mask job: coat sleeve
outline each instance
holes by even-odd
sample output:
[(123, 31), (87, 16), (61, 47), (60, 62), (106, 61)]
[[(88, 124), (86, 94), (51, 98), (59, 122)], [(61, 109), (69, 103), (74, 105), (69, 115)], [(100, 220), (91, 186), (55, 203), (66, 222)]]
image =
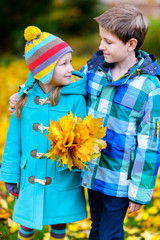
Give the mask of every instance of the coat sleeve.
[(160, 160), (160, 139), (159, 135), (160, 119), (160, 89), (158, 88), (150, 92), (147, 103), (145, 107), (145, 113), (143, 118), (138, 128), (137, 139), (137, 145), (134, 158), (133, 159), (133, 167), (131, 173), (131, 179), (129, 187), (128, 196), (131, 201), (142, 204), (146, 204), (150, 202), (156, 181)]
[(21, 126), (20, 128), (21, 121), (20, 119), (15, 117), (15, 114), (11, 116), (10, 123), (7, 135), (4, 151), (2, 159), (1, 170), (0, 180), (4, 182), (11, 183), (19, 183), (20, 179), (20, 167), (21, 147), (21, 137), (20, 131), (21, 133)]
[(23, 84), (19, 86), (19, 90), (20, 90), (26, 87), (26, 88), (32, 85), (35, 79), (33, 77), (31, 72), (29, 72), (28, 78), (25, 84)]
[(81, 95), (76, 95), (72, 111), (74, 115), (78, 116), (76, 117), (81, 117), (82, 119), (83, 120), (86, 116), (86, 101), (85, 96)]

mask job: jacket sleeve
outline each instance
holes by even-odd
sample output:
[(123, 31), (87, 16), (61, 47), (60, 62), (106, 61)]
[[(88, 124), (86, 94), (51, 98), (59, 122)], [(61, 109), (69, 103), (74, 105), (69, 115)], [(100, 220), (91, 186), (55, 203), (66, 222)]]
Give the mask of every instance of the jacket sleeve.
[(85, 65), (81, 68), (80, 72), (85, 74), (86, 75), (87, 75), (88, 67), (87, 63), (86, 65)]
[(138, 128), (137, 139), (137, 145), (135, 153), (135, 157), (133, 159), (133, 167), (131, 173), (131, 179), (129, 187), (128, 196), (130, 200), (136, 203), (145, 204), (149, 203), (151, 199), (154, 188), (156, 181), (160, 160), (160, 139), (159, 135), (160, 119), (160, 89), (158, 88), (150, 92), (145, 108), (144, 116)]
[(20, 135), (21, 129), (20, 125), (21, 120), (20, 119), (15, 117), (15, 114), (11, 116), (10, 123), (8, 131), (3, 155), (2, 159), (1, 170), (0, 180), (4, 182), (11, 183), (19, 183), (20, 179), (20, 167), (21, 147), (21, 139)]

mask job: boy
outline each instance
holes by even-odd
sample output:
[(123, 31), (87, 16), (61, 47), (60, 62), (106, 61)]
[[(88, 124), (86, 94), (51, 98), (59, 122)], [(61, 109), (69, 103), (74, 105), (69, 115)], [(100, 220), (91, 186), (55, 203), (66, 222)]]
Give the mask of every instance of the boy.
[(159, 142), (160, 100), (160, 84), (158, 79), (155, 75), (159, 73), (158, 65), (153, 55), (149, 55), (139, 50), (143, 43), (148, 29), (148, 19), (138, 10), (134, 7), (129, 5), (124, 5), (110, 9), (95, 19), (99, 24), (99, 29), (101, 42), (98, 50), (94, 55), (81, 70), (87, 75), (88, 81), (88, 96), (87, 100), (88, 110), (88, 114), (92, 114), (94, 118), (103, 117), (103, 122), (107, 129), (105, 139), (107, 143), (107, 148), (102, 151), (102, 155), (100, 159), (96, 159), (87, 165), (92, 171), (86, 170), (83, 176), (82, 186), (89, 188), (89, 201), (91, 210), (92, 228), (89, 240), (107, 240), (124, 239), (123, 222), (128, 207), (129, 205), (129, 213), (139, 210), (143, 204), (149, 203), (154, 188), (159, 165), (159, 153), (160, 149)]

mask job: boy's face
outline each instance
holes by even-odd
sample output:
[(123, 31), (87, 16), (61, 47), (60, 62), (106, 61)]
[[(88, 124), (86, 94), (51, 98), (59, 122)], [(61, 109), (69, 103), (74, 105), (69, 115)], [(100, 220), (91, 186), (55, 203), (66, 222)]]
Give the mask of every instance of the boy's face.
[(108, 63), (117, 63), (125, 61), (127, 58), (129, 54), (129, 43), (124, 44), (117, 36), (106, 30), (100, 26), (99, 29), (99, 34), (101, 38), (101, 42), (99, 48), (103, 53), (105, 61)]

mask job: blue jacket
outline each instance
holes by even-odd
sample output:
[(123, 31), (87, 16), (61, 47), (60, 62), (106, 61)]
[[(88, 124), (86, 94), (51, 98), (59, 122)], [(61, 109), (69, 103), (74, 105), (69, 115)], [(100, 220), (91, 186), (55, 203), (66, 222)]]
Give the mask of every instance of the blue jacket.
[(83, 177), (83, 181), (82, 185), (86, 187), (110, 196), (123, 197), (127, 197), (135, 203), (146, 204), (150, 202), (156, 179), (160, 161), (160, 135), (159, 131), (160, 125), (160, 83), (157, 76), (160, 74), (160, 69), (154, 56), (141, 51), (137, 52), (138, 63), (128, 70), (126, 74), (114, 82), (108, 70), (111, 66), (104, 61), (103, 53), (99, 50), (81, 71), (87, 75), (88, 85), (87, 106), (88, 114), (93, 114), (93, 118), (102, 117), (104, 125), (108, 127), (104, 138), (107, 144), (106, 149), (102, 150), (102, 155), (100, 159), (94, 159), (89, 165), (90, 171), (86, 170)]
[[(50, 94), (45, 94), (37, 82), (34, 86), (28, 93), (28, 99), (26, 104), (21, 111), (21, 119), (16, 118), (14, 114), (11, 116), (9, 128), (2, 161), (1, 174), (1, 181), (12, 183), (20, 183), (19, 196), (15, 203), (13, 217), (14, 221), (29, 228), (42, 229), (43, 225), (66, 223), (77, 221), (86, 218), (86, 213), (84, 193), (83, 189), (81, 186), (81, 173), (78, 169), (74, 169), (70, 172), (68, 168), (58, 167), (56, 161), (52, 161), (44, 156), (42, 159), (37, 157), (42, 153), (47, 153), (50, 147), (50, 143), (46, 137), (47, 131), (44, 127), (48, 127), (51, 120), (56, 121), (71, 111), (78, 116), (85, 117), (86, 115), (86, 104), (85, 100), (86, 92), (86, 79), (83, 74), (76, 72), (72, 74), (76, 77), (80, 77), (80, 80), (74, 82), (66, 86), (62, 87), (59, 102), (57, 106), (51, 106), (49, 102), (43, 105), (39, 104)], [(30, 75), (25, 87), (20, 90), (19, 95), (34, 81), (30, 73)], [(44, 132), (42, 131), (42, 125), (43, 123)]]

